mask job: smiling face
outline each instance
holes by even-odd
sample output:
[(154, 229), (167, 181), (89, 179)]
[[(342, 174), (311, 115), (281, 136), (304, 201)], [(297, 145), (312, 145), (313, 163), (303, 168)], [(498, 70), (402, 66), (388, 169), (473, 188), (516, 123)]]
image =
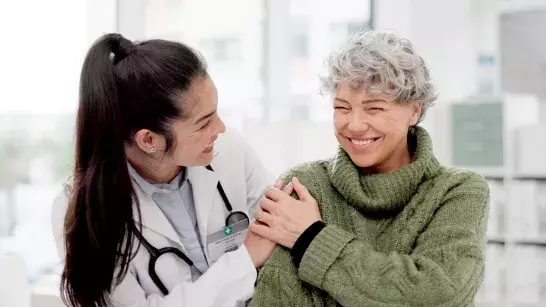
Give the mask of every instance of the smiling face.
[(334, 120), (336, 137), (341, 146), (348, 154), (354, 163), (368, 172), (377, 173), (387, 173), (395, 171), (411, 162), (411, 157), (408, 149), (407, 136), (410, 127), (417, 124), (421, 110), (421, 104), (414, 102), (397, 102), (384, 95), (369, 95), (364, 87), (354, 89), (350, 86), (348, 81), (343, 81), (337, 85), (334, 102)]
[(226, 128), (217, 111), (218, 103), (218, 94), (215, 86), (211, 78), (207, 77), (205, 79), (195, 83), (190, 90), (190, 95), (193, 96), (193, 104), (190, 109), (189, 116), (187, 119), (175, 121), (172, 125), (172, 129), (174, 137), (174, 147), (166, 161), (179, 166), (198, 166), (207, 165), (211, 163), (213, 156), (214, 142), (221, 133), (225, 132)]
[(226, 128), (217, 111), (218, 105), (218, 95), (217, 90), (211, 78), (207, 77), (195, 81), (191, 86), (188, 93), (177, 98), (181, 109), (185, 110), (186, 116), (173, 120), (169, 123), (170, 136), (172, 143), (169, 149), (167, 136), (153, 132), (148, 129), (142, 129), (136, 133), (134, 139), (141, 151), (146, 153), (164, 169), (169, 169), (176, 173), (179, 167), (194, 166), (203, 166), (211, 163), (214, 153), (214, 143), (220, 133), (225, 132)]
[(172, 164), (182, 166), (193, 166), (206, 165), (212, 162), (214, 141), (217, 139), (219, 134), (225, 132), (226, 128), (223, 122), (217, 113), (218, 101), (218, 94), (212, 79), (209, 77), (205, 79), (195, 83), (190, 90), (190, 94), (193, 98), (193, 106), (190, 105), (189, 117), (184, 120), (180, 120), (172, 124), (175, 140), (175, 146), (171, 153)]

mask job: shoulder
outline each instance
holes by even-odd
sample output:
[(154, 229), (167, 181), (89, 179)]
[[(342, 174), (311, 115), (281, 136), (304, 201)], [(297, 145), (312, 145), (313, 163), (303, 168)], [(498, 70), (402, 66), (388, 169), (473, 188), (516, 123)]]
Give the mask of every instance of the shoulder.
[(63, 219), (68, 207), (68, 204), (73, 183), (71, 178), (64, 181), (59, 188), (53, 202), (52, 210), (51, 215), (52, 213), (52, 223), (54, 224), (62, 218)]
[(313, 197), (317, 197), (324, 192), (324, 189), (331, 186), (330, 178), (328, 174), (328, 165), (331, 160), (319, 160), (300, 164), (299, 164), (287, 170), (280, 175), (279, 179), (285, 183), (290, 182), (295, 177), (305, 186), (306, 186)]
[(213, 164), (221, 163), (225, 163), (233, 165), (238, 165), (245, 162), (245, 161), (249, 155), (254, 153), (239, 131), (235, 129), (230, 127), (225, 133), (221, 134), (215, 142), (214, 146), (216, 151)]
[(64, 259), (64, 223), (65, 217), (68, 207), (70, 195), (72, 188), (72, 179), (68, 178), (59, 188), (57, 194), (53, 201), (51, 212), (51, 226), (59, 257)]
[(455, 229), (451, 227), (470, 229), (478, 234), (480, 238), (485, 235), (485, 230), (489, 214), (490, 196), (489, 187), (487, 181), (480, 175), (472, 170), (449, 167), (445, 167), (441, 172), (439, 176), (435, 177), (432, 183), (426, 192), (425, 198), (423, 202), (424, 208), (428, 208), (432, 220), (428, 222), (426, 227), (434, 228)]
[(470, 206), (474, 206), (482, 208), (488, 206), (490, 197), (490, 189), (487, 182), (483, 176), (472, 170), (453, 167), (445, 167), (444, 165), (438, 175), (432, 179), (432, 190), (434, 190), (441, 195), (442, 202), (444, 203), (452, 201), (461, 202), (465, 202)]
[(234, 129), (229, 128), (226, 132), (218, 136), (218, 138), (214, 144), (214, 157), (211, 163), (212, 167), (217, 171), (227, 170), (232, 171), (241, 169), (245, 165), (246, 153), (246, 147), (247, 145), (240, 133)]
[(454, 189), (459, 190), (465, 190), (470, 193), (489, 194), (489, 185), (484, 177), (473, 170), (453, 167), (449, 167), (443, 166), (439, 174), (434, 180), (437, 183), (444, 182), (448, 185), (449, 191)]
[(316, 161), (308, 162), (299, 164), (287, 170), (280, 175), (281, 179), (290, 179), (293, 177), (298, 177), (298, 179), (311, 181), (316, 179), (319, 180), (321, 176), (319, 175), (326, 176), (327, 174), (327, 168), (328, 160), (318, 160)]
[(235, 128), (229, 127), (226, 132), (218, 136), (218, 138), (215, 143), (216, 151), (220, 154), (230, 153), (237, 152), (244, 152), (246, 146), (248, 146), (247, 142), (244, 139), (241, 133)]

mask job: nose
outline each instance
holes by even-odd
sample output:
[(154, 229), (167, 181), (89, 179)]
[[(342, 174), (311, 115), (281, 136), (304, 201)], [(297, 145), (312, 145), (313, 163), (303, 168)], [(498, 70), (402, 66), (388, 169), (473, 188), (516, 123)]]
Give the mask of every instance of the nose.
[(351, 113), (349, 120), (348, 126), (348, 130), (354, 133), (357, 133), (366, 131), (369, 127), (366, 114), (364, 114), (364, 112), (356, 111), (355, 111)]
[(225, 124), (222, 119), (218, 116), (219, 124), (217, 129), (217, 133), (220, 134), (224, 133), (226, 131), (226, 127)]

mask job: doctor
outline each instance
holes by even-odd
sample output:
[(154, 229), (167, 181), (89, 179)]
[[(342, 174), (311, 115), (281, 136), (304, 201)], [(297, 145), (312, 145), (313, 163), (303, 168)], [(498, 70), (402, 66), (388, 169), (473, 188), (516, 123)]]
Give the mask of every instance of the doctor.
[(274, 179), (266, 171), (254, 153), (238, 134), (224, 133), (226, 129), (217, 112), (217, 93), (214, 83), (208, 75), (204, 61), (198, 54), (183, 44), (161, 40), (150, 40), (135, 44), (118, 34), (107, 34), (96, 41), (87, 54), (81, 73), (79, 106), (77, 117), (74, 177), (55, 200), (52, 216), (53, 229), (59, 252), (65, 263), (61, 284), (61, 295), (68, 306), (200, 307), (241, 305), (252, 296), (256, 277), (256, 268), (261, 267), (275, 247), (275, 243), (248, 231), (251, 216), (262, 196)]

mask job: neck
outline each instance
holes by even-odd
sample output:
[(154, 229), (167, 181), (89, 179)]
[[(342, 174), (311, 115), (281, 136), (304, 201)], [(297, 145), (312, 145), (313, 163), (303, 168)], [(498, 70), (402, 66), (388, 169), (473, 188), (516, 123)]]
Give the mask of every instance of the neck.
[[(391, 173), (374, 174), (367, 172), (363, 172), (356, 166), (347, 153), (340, 147), (337, 154), (328, 166), (330, 181), (337, 190), (350, 204), (362, 212), (384, 214), (398, 213), (411, 200), (421, 183), (437, 175), (441, 166), (434, 156), (430, 137), (424, 128), (416, 127), (410, 133), (404, 146), (399, 147), (405, 149), (405, 155), (401, 149), (397, 149), (395, 157), (399, 157), (400, 162), (390, 164), (391, 167), (383, 169), (391, 170)], [(401, 168), (396, 166), (406, 164)], [(387, 166), (389, 164), (381, 164)]]
[(407, 141), (405, 141), (398, 145), (394, 152), (384, 161), (374, 166), (363, 168), (363, 172), (373, 174), (386, 173), (393, 173), (405, 166), (411, 163), (412, 160)]
[(127, 148), (126, 149), (126, 155), (128, 161), (139, 174), (144, 179), (151, 183), (170, 183), (178, 174), (182, 169), (182, 167), (177, 165), (164, 163), (161, 158), (154, 158), (147, 155), (137, 148), (132, 146)]

